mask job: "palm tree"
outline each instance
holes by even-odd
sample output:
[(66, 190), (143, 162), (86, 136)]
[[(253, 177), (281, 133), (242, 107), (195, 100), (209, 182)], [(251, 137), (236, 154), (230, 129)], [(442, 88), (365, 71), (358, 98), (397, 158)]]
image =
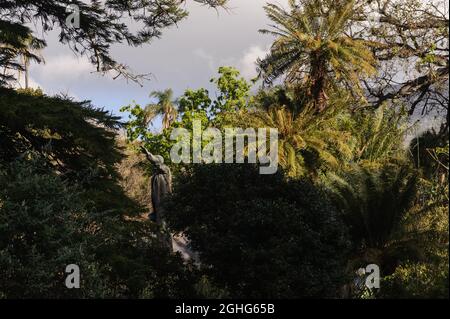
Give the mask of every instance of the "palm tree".
[(365, 162), (352, 165), (337, 173), (329, 172), (323, 176), (322, 181), (335, 205), (339, 208), (349, 230), (354, 248), (354, 253), (349, 259), (349, 268), (354, 270), (373, 262), (381, 267), (384, 276), (390, 276), (400, 264), (428, 263), (432, 260), (437, 261), (448, 253), (448, 199), (440, 196), (435, 197), (436, 191), (430, 182), (425, 180), (405, 161), (393, 161), (381, 163)]
[[(23, 71), (25, 76), (25, 89), (28, 89), (29, 85), (29, 71), (30, 61), (32, 60), (38, 63), (45, 63), (44, 59), (40, 51), (46, 46), (42, 41), (37, 39), (32, 36), (27, 36), (29, 37), (24, 38), (22, 42), (23, 42), (23, 47), (18, 50), (17, 52), (21, 59), (21, 63), (23, 67)], [(19, 70), (19, 81), (21, 72)]]
[(255, 127), (272, 127), (278, 129), (278, 154), (280, 166), (284, 168), (289, 176), (293, 177), (302, 176), (308, 174), (314, 176), (322, 166), (337, 168), (345, 159), (351, 158), (352, 151), (348, 144), (350, 137), (348, 133), (341, 130), (335, 124), (336, 117), (332, 114), (327, 114), (318, 118), (306, 109), (296, 115), (284, 105), (271, 107), (267, 110), (254, 110), (243, 114), (239, 114), (238, 124), (242, 126)]
[(350, 129), (355, 140), (355, 162), (365, 161), (378, 162), (391, 158), (403, 158), (406, 154), (405, 149), (402, 142), (405, 138), (411, 126), (408, 122), (407, 112), (404, 108), (396, 109), (384, 104), (376, 109), (367, 109), (359, 110), (353, 114), (352, 123)]
[(289, 0), (290, 12), (274, 4), (269, 4), (264, 8), (268, 16), (275, 23), (271, 30), (263, 29), (261, 33), (274, 35), (276, 39), (266, 57), (257, 61), (259, 73), (265, 84), (270, 85), (277, 79), (285, 74), (285, 82), (304, 85), (317, 111), (322, 111), (327, 105), (328, 96), (327, 91), (337, 88), (337, 84), (342, 84), (356, 96), (362, 97), (361, 76), (375, 73), (376, 60), (369, 48), (370, 42), (353, 38), (345, 33), (353, 13), (354, 0), (329, 0), (323, 1), (305, 0), (299, 6), (296, 0)]
[(353, 166), (339, 177), (330, 173), (331, 188), (336, 196), (337, 206), (343, 209), (355, 243), (363, 243), (369, 248), (383, 249), (393, 241), (405, 214), (414, 204), (417, 192), (418, 174), (406, 165), (392, 163), (384, 164), (373, 164), (367, 163), (361, 166)]
[(31, 31), (25, 27), (18, 26), (15, 24), (11, 24), (10, 27), (14, 28), (16, 33), (12, 32), (4, 32), (0, 38), (0, 50), (7, 53), (7, 56), (14, 59), (20, 59), (20, 63), (14, 63), (6, 61), (4, 63), (4, 72), (3, 76), (6, 76), (7, 70), (8, 68), (18, 70), (19, 82), (22, 71), (25, 75), (25, 88), (29, 88), (29, 66), (31, 61), (39, 63), (45, 63), (44, 59), (40, 51), (46, 46), (46, 42), (33, 36)]
[(350, 262), (356, 268), (368, 262), (376, 263), (382, 266), (386, 274), (393, 272), (400, 258), (414, 260), (420, 258), (419, 243), (426, 237), (428, 232), (426, 229), (416, 230), (410, 224), (413, 219), (421, 218), (431, 207), (420, 207), (416, 206), (419, 182), (419, 175), (407, 165), (402, 162), (381, 164), (367, 163), (352, 166), (337, 175), (329, 171), (323, 180), (328, 189), (335, 205), (341, 209), (357, 252)]
[(146, 125), (150, 123), (158, 116), (162, 116), (162, 130), (168, 129), (175, 120), (178, 114), (176, 103), (173, 99), (173, 93), (172, 89), (167, 89), (163, 91), (153, 91), (149, 96), (157, 99), (157, 104), (148, 104), (145, 108), (145, 117)]

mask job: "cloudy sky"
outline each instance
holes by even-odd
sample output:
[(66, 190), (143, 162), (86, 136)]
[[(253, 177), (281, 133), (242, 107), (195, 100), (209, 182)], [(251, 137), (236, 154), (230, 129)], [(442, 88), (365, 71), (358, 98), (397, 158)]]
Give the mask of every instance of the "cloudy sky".
[[(266, 27), (269, 22), (262, 8), (267, 0), (231, 0), (229, 6), (231, 10), (218, 12), (191, 1), (187, 7), (190, 12), (190, 16), (175, 27), (164, 30), (162, 38), (142, 47), (135, 48), (124, 46), (113, 47), (113, 55), (117, 60), (130, 66), (135, 73), (149, 73), (153, 75), (151, 81), (145, 82), (143, 87), (120, 79), (114, 80), (110, 77), (93, 74), (94, 69), (87, 60), (75, 56), (70, 49), (58, 43), (55, 32), (46, 36), (48, 46), (43, 52), (46, 61), (46, 65), (32, 65), (30, 72), (32, 86), (40, 86), (46, 94), (66, 93), (79, 99), (88, 99), (93, 101), (94, 105), (104, 107), (118, 114), (120, 106), (129, 105), (133, 100), (143, 105), (149, 102), (148, 96), (151, 91), (172, 88), (178, 96), (187, 88), (209, 87), (209, 79), (215, 75), (218, 67), (224, 65), (237, 67), (247, 79), (255, 75), (255, 62), (258, 57), (262, 57), (272, 41), (271, 37), (258, 33), (258, 29)], [(275, 3), (285, 5), (288, 0), (274, 0)]]

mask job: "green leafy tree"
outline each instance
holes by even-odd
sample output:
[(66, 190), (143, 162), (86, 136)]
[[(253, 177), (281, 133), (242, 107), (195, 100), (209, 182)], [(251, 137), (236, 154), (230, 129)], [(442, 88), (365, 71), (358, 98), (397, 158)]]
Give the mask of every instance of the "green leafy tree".
[(220, 67), (218, 71), (219, 77), (211, 80), (216, 86), (219, 93), (216, 100), (213, 103), (211, 107), (211, 113), (215, 115), (239, 111), (244, 109), (247, 107), (250, 96), (250, 85), (244, 78), (240, 77), (240, 73), (237, 69), (230, 67)]
[[(123, 112), (129, 112), (129, 120), (126, 125), (127, 129), (127, 137), (131, 141), (141, 140), (145, 145), (147, 149), (156, 154), (163, 156), (167, 163), (170, 163), (170, 150), (177, 141), (171, 140), (170, 136), (173, 128), (184, 128), (192, 132), (194, 120), (200, 120), (203, 131), (209, 127), (223, 128), (228, 122), (228, 116), (236, 113), (241, 110), (245, 110), (251, 102), (250, 89), (250, 85), (244, 78), (240, 77), (240, 73), (236, 69), (229, 67), (222, 67), (218, 69), (219, 77), (210, 80), (216, 85), (216, 99), (211, 99), (209, 95), (209, 91), (203, 88), (196, 90), (187, 89), (183, 95), (177, 99), (178, 109), (178, 116), (175, 121), (170, 121), (170, 126), (161, 133), (155, 134), (149, 130), (148, 115), (148, 109), (144, 108), (136, 104), (126, 106), (120, 109)], [(206, 140), (201, 142), (205, 144)], [(156, 112), (149, 112), (153, 114)]]
[(384, 285), (379, 297), (394, 299), (392, 298), (410, 299), (414, 298), (421, 299), (427, 298), (440, 299), (447, 299), (449, 295), (449, 277), (448, 258), (446, 262), (440, 262), (437, 266), (424, 263), (411, 263), (399, 266), (393, 274), (385, 277), (382, 281), (380, 285)]
[[(74, 245), (85, 245), (87, 256), (93, 256), (92, 264), (88, 259), (85, 267), (91, 267), (95, 274), (85, 280), (94, 286), (92, 293), (88, 287), (79, 293), (83, 296), (114, 297), (173, 296), (192, 295), (181, 292), (192, 287), (187, 284), (189, 273), (177, 256), (172, 256), (153, 241), (158, 230), (153, 225), (135, 219), (142, 211), (141, 207), (125, 193), (122, 188), (117, 166), (124, 156), (115, 141), (120, 122), (107, 112), (93, 107), (89, 102), (76, 102), (64, 97), (49, 97), (36, 90), (15, 90), (0, 88), (0, 164), (6, 168), (18, 158), (26, 159), (27, 151), (37, 153), (45, 164), (45, 173), (40, 173), (41, 168), (34, 168), (27, 172), (12, 173), (2, 180), (0, 189), (8, 191), (10, 185), (18, 197), (10, 197), (5, 193), (0, 201), (5, 209), (1, 213), (2, 227), (21, 227), (21, 215), (12, 216), (14, 210), (24, 203), (23, 218), (29, 213), (29, 227), (24, 232), (33, 237), (33, 223), (41, 222), (36, 235), (42, 240), (36, 261), (30, 257), (30, 268), (24, 269), (17, 275), (26, 278), (34, 263), (43, 262), (38, 268), (43, 279), (53, 285), (60, 284), (61, 274), (56, 277), (53, 269), (62, 265), (54, 263), (50, 257), (48, 266), (44, 261), (46, 254), (61, 253), (52, 249), (52, 241), (61, 241), (61, 250), (67, 241)], [(67, 215), (84, 217), (82, 226), (68, 224), (69, 230), (57, 229), (57, 223), (63, 222), (58, 215), (58, 207), (67, 210)], [(33, 251), (33, 242), (23, 242), (23, 252), (14, 250), (17, 245), (4, 253), (5, 262), (17, 255), (16, 263), (27, 260), (27, 254)], [(18, 283), (15, 292), (7, 288), (6, 296), (19, 296), (21, 290), (24, 296), (37, 296), (40, 289), (37, 284), (28, 290), (24, 281)], [(66, 292), (58, 288), (53, 292), (46, 291), (42, 296), (50, 297), (65, 296)], [(14, 234), (8, 231), (2, 239), (2, 246), (8, 248), (8, 243), (14, 240)], [(6, 272), (12, 272), (17, 264), (4, 264)], [(60, 198), (65, 201), (64, 205), (74, 202), (73, 210), (59, 203)], [(70, 197), (71, 192), (76, 192), (71, 188), (82, 189), (75, 198)], [(79, 237), (72, 237), (73, 227), (79, 232)], [(40, 203), (39, 196), (41, 188), (45, 195)], [(82, 205), (83, 212), (76, 212), (78, 204)], [(182, 278), (183, 284), (171, 284)], [(80, 263), (85, 262), (82, 257), (77, 257)], [(47, 229), (45, 223), (49, 217), (49, 224)], [(14, 185), (14, 179), (22, 184)], [(65, 189), (68, 194), (59, 195)], [(16, 275), (9, 273), (7, 279)], [(55, 189), (61, 187), (60, 192)]]
[[(0, 298), (120, 298), (183, 297), (196, 295), (194, 285), (198, 280), (195, 274), (186, 267), (179, 256), (171, 254), (154, 239), (155, 227), (148, 222), (129, 220), (95, 211), (92, 201), (86, 200), (86, 191), (57, 174), (38, 153), (28, 153), (22, 159), (6, 164), (0, 164)], [(65, 285), (65, 267), (70, 264), (79, 265), (81, 278), (80, 289), (68, 289)]]
[(90, 199), (94, 201), (98, 209), (108, 211), (112, 214), (118, 214), (138, 212), (139, 208), (125, 195), (118, 183), (118, 174), (115, 166), (123, 157), (115, 142), (116, 131), (121, 125), (118, 118), (106, 111), (92, 106), (89, 101), (77, 102), (62, 96), (49, 97), (38, 90), (15, 90), (0, 88), (0, 160), (4, 162), (10, 162), (27, 151), (34, 151), (42, 154), (53, 169), (72, 181), (77, 182), (91, 191)]
[(183, 232), (191, 242), (192, 248), (199, 254), (201, 270), (209, 277), (216, 287), (227, 290), (229, 296), (235, 298), (266, 298), (335, 297), (340, 284), (345, 281), (345, 269), (347, 241), (345, 228), (336, 212), (313, 185), (305, 181), (286, 181), (281, 171), (273, 175), (260, 175), (257, 167), (250, 165), (211, 164), (190, 166), (177, 180), (172, 197), (165, 202), (169, 223), (173, 230)]
[[(0, 296), (8, 298), (52, 297), (77, 296), (77, 289), (70, 290), (65, 287), (65, 267), (70, 264), (76, 264), (83, 269), (83, 283), (89, 285), (96, 268), (88, 251), (87, 244), (87, 238), (83, 236), (83, 230), (86, 225), (87, 217), (86, 203), (81, 199), (80, 190), (70, 186), (55, 175), (41, 162), (36, 161), (28, 163), (18, 161), (0, 168), (0, 239)], [(91, 286), (87, 290), (95, 288)]]
[(408, 212), (402, 226), (402, 234), (415, 239), (413, 246), (417, 252), (415, 258), (411, 258), (407, 255), (401, 255), (400, 261), (394, 272), (383, 278), (382, 282), (383, 288), (378, 295), (383, 298), (448, 298), (449, 292), (449, 234), (448, 183), (442, 184), (439, 179), (433, 178), (429, 180), (422, 178), (418, 185), (419, 195), (413, 208)]

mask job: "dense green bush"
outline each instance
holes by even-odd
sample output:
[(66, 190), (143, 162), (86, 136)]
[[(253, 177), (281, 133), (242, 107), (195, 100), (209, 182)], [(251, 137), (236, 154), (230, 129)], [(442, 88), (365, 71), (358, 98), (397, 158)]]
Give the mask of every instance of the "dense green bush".
[[(78, 186), (69, 185), (61, 176), (54, 174), (44, 161), (30, 154), (21, 159), (0, 167), (0, 297), (7, 298), (115, 297), (179, 297), (193, 294), (194, 275), (183, 264), (179, 256), (173, 256), (155, 241), (155, 228), (149, 223), (108, 216), (107, 212), (100, 212), (93, 210), (93, 206), (84, 200), (85, 196)], [(80, 267), (81, 289), (68, 289), (65, 285), (65, 267), (70, 264), (76, 264)]]
[(383, 288), (380, 291), (380, 297), (385, 298), (448, 298), (449, 294), (449, 275), (448, 258), (447, 261), (443, 261), (437, 264), (416, 263), (406, 264), (398, 267), (393, 274), (384, 278), (383, 279), (381, 284)]
[(170, 226), (175, 230), (182, 231), (191, 241), (193, 249), (199, 253), (202, 269), (214, 282), (219, 288), (226, 289), (231, 297), (250, 297), (254, 298), (275, 297), (335, 297), (340, 284), (345, 280), (345, 270), (347, 240), (345, 227), (333, 208), (325, 199), (322, 193), (307, 181), (286, 181), (281, 172), (274, 175), (260, 175), (257, 167), (250, 165), (216, 165), (193, 166), (182, 175), (175, 186), (173, 196), (166, 202)]
[(93, 258), (87, 253), (86, 239), (83, 235), (83, 228), (87, 220), (85, 204), (80, 200), (80, 191), (69, 186), (57, 176), (49, 173), (47, 168), (38, 162), (29, 163), (23, 162), (16, 162), (0, 170), (0, 292), (7, 297), (59, 297), (77, 294), (77, 290), (69, 290), (64, 286), (65, 266), (74, 263), (83, 268), (83, 278), (92, 276), (95, 269), (95, 264), (87, 262)]

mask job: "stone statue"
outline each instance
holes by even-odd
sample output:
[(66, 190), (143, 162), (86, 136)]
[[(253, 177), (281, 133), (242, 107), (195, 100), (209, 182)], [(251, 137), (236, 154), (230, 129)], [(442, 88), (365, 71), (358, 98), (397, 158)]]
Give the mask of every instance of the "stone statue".
[(189, 242), (183, 234), (175, 234), (173, 237), (166, 226), (164, 210), (161, 204), (165, 196), (172, 192), (172, 177), (170, 168), (164, 164), (164, 160), (162, 156), (151, 154), (146, 148), (141, 147), (147, 158), (151, 162), (155, 168), (154, 174), (152, 175), (151, 182), (151, 196), (153, 211), (149, 217), (161, 227), (161, 231), (158, 235), (159, 241), (164, 245), (172, 252), (180, 252), (182, 256), (185, 260), (193, 260), (197, 263), (199, 263), (199, 258), (197, 253), (191, 250)]
[(141, 147), (142, 151), (146, 154), (147, 159), (152, 163), (155, 168), (155, 171), (151, 178), (151, 196), (153, 211), (150, 215), (150, 219), (156, 222), (161, 227), (164, 234), (163, 239), (172, 251), (172, 239), (170, 234), (167, 230), (164, 215), (164, 210), (161, 204), (165, 196), (172, 192), (172, 177), (170, 168), (164, 164), (164, 160), (162, 156), (158, 155), (154, 155), (144, 147)]

